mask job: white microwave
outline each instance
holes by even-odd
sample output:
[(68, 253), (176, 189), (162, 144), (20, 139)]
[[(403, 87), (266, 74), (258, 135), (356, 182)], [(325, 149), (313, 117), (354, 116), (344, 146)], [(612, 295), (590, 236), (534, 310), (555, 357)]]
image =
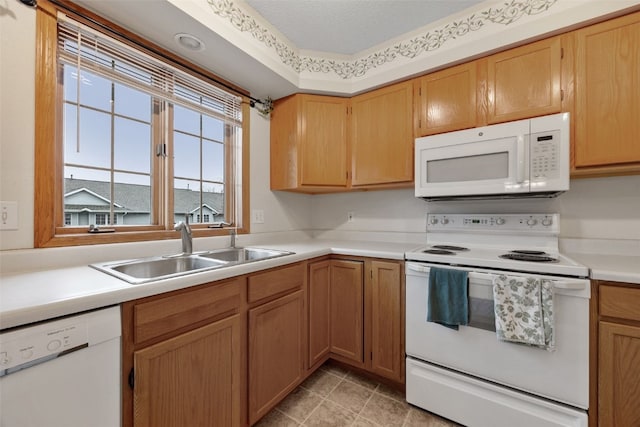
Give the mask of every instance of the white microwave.
[(419, 138), (415, 140), (415, 196), (430, 200), (538, 197), (554, 197), (569, 189), (569, 140), (569, 112), (551, 115)]

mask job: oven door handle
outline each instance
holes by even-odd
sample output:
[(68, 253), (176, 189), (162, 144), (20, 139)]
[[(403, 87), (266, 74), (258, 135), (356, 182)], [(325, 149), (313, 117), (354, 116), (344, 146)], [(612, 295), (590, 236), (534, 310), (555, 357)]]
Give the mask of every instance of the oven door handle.
[[(494, 280), (498, 275), (489, 273), (477, 272), (468, 272), (469, 284), (477, 285), (492, 286)], [(575, 280), (565, 279), (567, 280), (551, 280), (551, 281), (556, 289), (571, 290), (576, 290), (576, 291), (585, 289), (586, 281), (581, 279)], [(428, 274), (430, 270), (430, 267), (421, 266), (411, 263), (407, 264), (407, 269), (414, 271)]]

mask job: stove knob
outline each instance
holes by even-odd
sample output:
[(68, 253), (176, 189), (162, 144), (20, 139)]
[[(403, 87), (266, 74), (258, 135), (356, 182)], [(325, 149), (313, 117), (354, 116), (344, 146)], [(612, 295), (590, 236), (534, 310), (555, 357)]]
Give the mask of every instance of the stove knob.
[(505, 223), (505, 219), (503, 218), (497, 218), (496, 220), (496, 224), (499, 225), (504, 225)]
[(528, 219), (526, 223), (527, 223), (527, 225), (531, 226), (535, 226), (537, 224), (537, 220), (532, 218), (530, 219)]
[(449, 223), (449, 220), (447, 218), (443, 218), (441, 222), (442, 222), (443, 225), (445, 225)]
[(434, 225), (438, 223), (438, 219), (436, 217), (432, 217), (430, 220), (430, 224)]
[(550, 218), (544, 218), (541, 223), (542, 223), (543, 226), (551, 226), (553, 224), (553, 220)]

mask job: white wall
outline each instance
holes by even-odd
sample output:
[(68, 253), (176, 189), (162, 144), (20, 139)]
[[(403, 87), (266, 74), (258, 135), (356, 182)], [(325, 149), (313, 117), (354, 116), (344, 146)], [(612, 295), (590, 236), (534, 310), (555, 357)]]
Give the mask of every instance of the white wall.
[(35, 125), (34, 110), (35, 88), (35, 9), (24, 5), (17, 1), (0, 2), (0, 201), (18, 201), (18, 231), (0, 230), (0, 249), (27, 248), (33, 246), (34, 190), (34, 131)]
[[(571, 190), (555, 199), (545, 199), (445, 202), (425, 202), (414, 197), (413, 189), (380, 191), (316, 196), (312, 199), (312, 227), (319, 231), (342, 231), (347, 232), (370, 231), (386, 231), (398, 233), (411, 232), (424, 232), (426, 225), (425, 216), (427, 212), (440, 213), (561, 213), (561, 238), (620, 239), (640, 240), (640, 176), (571, 180)], [(347, 222), (347, 212), (354, 212), (354, 222)]]
[(250, 119), (251, 126), (250, 131), (251, 138), (250, 145), (250, 188), (251, 196), (250, 200), (251, 210), (264, 210), (264, 224), (251, 223), (251, 233), (258, 233), (296, 230), (307, 230), (311, 228), (311, 201), (313, 196), (283, 192), (270, 192), (270, 178), (269, 145), (270, 121), (252, 109)]

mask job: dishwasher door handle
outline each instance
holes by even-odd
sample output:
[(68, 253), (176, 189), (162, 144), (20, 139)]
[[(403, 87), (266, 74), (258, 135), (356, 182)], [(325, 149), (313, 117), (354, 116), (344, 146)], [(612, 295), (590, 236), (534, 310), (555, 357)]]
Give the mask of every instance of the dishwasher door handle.
[(34, 360), (29, 361), (22, 364), (11, 367), (0, 371), (0, 378), (40, 364), (45, 363), (50, 361), (75, 352), (83, 349), (88, 348), (88, 343), (84, 343), (75, 347), (56, 353), (47, 355)]

